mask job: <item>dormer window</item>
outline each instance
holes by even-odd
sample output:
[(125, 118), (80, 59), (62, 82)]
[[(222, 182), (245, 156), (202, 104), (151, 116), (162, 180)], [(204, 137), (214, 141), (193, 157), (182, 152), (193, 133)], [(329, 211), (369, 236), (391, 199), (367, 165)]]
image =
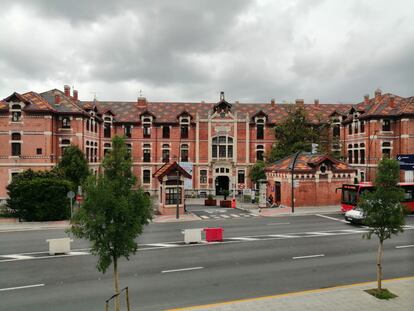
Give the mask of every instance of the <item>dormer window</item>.
[(21, 110), (21, 106), (18, 104), (13, 104), (10, 110), (11, 114), (11, 118), (12, 122), (20, 122), (21, 120), (22, 114)]
[(352, 135), (353, 134), (352, 123), (348, 125), (348, 131), (349, 135)]
[(146, 138), (150, 138), (151, 136), (151, 131), (152, 119), (148, 117), (146, 117), (142, 119), (143, 129), (143, 137)]
[(180, 126), (181, 132), (180, 137), (183, 139), (187, 139), (189, 135), (189, 122), (190, 124), (189, 118), (185, 117), (181, 117), (180, 120)]
[(256, 120), (256, 139), (264, 139), (264, 119), (262, 118)]
[(67, 117), (63, 117), (62, 120), (62, 128), (67, 129), (71, 127), (71, 121), (69, 116), (65, 116)]
[(162, 138), (170, 138), (170, 127), (168, 126), (163, 126), (162, 129)]

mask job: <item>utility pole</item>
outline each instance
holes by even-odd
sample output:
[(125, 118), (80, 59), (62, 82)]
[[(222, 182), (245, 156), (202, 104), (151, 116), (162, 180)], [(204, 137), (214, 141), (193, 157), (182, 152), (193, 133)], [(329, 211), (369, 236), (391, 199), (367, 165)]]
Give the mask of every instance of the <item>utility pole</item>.
[(176, 215), (176, 219), (179, 219), (179, 205), (181, 193), (180, 192), (180, 184), (179, 175), (179, 171), (177, 168), (177, 181), (176, 179), (177, 185), (177, 194)]

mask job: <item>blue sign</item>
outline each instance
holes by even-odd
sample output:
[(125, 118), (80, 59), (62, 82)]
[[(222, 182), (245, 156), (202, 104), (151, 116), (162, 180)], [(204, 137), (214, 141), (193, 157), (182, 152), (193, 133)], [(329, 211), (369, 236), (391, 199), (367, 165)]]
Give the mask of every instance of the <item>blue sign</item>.
[(406, 155), (400, 154), (402, 155), (397, 155), (397, 160), (399, 161), (401, 170), (414, 170), (414, 154), (404, 154)]

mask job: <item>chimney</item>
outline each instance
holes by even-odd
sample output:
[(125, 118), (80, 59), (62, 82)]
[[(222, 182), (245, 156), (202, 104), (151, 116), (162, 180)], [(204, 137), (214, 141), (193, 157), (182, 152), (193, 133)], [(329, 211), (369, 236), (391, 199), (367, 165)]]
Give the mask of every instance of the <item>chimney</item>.
[(296, 99), (295, 102), (296, 106), (297, 105), (303, 106), (304, 104), (304, 100), (302, 99)]
[(274, 107), (275, 105), (275, 100), (273, 97), (271, 100), (271, 107)]
[(140, 107), (145, 108), (147, 105), (147, 101), (145, 97), (140, 97), (142, 96), (138, 97), (137, 101), (138, 107)]
[(319, 99), (314, 99), (314, 105), (318, 107), (319, 107)]
[(379, 99), (380, 95), (381, 97), (382, 92), (379, 88), (375, 91), (375, 99)]
[(68, 85), (64, 85), (64, 92), (65, 96), (70, 97), (70, 86)]
[(220, 101), (224, 101), (225, 99), (224, 95), (224, 91), (221, 91), (220, 94)]
[(367, 104), (369, 103), (369, 94), (365, 94), (364, 97), (364, 103)]
[(59, 94), (55, 94), (55, 104), (59, 104), (61, 100), (61, 98)]
[(78, 90), (73, 90), (73, 98), (76, 102), (78, 99)]
[(395, 108), (396, 106), (395, 100), (395, 96), (394, 95), (390, 95), (389, 100), (389, 104), (391, 108)]

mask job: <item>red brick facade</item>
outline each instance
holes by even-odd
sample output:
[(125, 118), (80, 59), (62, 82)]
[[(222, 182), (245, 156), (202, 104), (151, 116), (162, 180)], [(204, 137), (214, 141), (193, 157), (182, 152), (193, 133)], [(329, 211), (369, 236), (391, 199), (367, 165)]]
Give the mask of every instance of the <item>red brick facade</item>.
[[(272, 128), (286, 117), (288, 108), (293, 104), (279, 104), (273, 100), (268, 103), (228, 103), (222, 94), (219, 103), (150, 102), (141, 97), (135, 102), (80, 101), (76, 90), (71, 94), (70, 88), (66, 85), (63, 92), (55, 89), (42, 93), (29, 92), (24, 94), (14, 93), (0, 102), (0, 198), (7, 197), (6, 187), (13, 174), (29, 168), (40, 170), (50, 169), (57, 163), (64, 147), (70, 144), (77, 145), (85, 154), (92, 170), (97, 171), (106, 150), (111, 149), (111, 138), (115, 135), (126, 135), (133, 162), (133, 170), (140, 184), (150, 192), (156, 192), (159, 187), (158, 181), (151, 176), (167, 161), (177, 161), (189, 170), (193, 178), (186, 186), (187, 192), (201, 193), (213, 193), (217, 190), (250, 188), (249, 168), (270, 149), (275, 140)], [(302, 100), (297, 100), (296, 104), (305, 106), (310, 124), (331, 123), (332, 146), (347, 156), (348, 152), (365, 148), (365, 163), (351, 161), (350, 165), (358, 170), (359, 177), (363, 171), (364, 179), (372, 179), (378, 161), (389, 142), (391, 146), (391, 156), (398, 154), (414, 153), (414, 97), (404, 98), (388, 94), (382, 95), (377, 92), (376, 96), (355, 105), (337, 104), (322, 104), (317, 101), (312, 104), (304, 104)], [(359, 128), (364, 120), (364, 133), (348, 134), (348, 124), (357, 124)], [(390, 120), (391, 131), (380, 130), (384, 119)], [(334, 125), (340, 126), (334, 136)], [(357, 156), (361, 157), (360, 150)]]

